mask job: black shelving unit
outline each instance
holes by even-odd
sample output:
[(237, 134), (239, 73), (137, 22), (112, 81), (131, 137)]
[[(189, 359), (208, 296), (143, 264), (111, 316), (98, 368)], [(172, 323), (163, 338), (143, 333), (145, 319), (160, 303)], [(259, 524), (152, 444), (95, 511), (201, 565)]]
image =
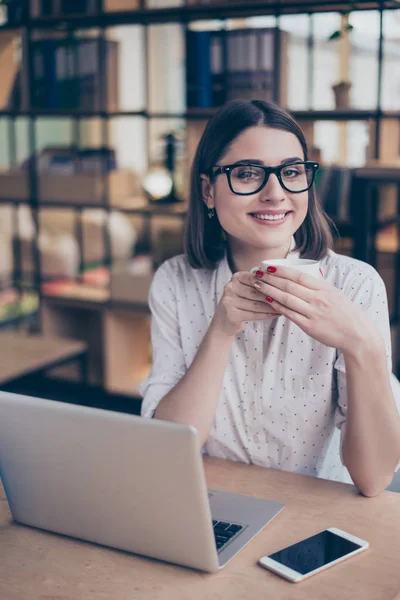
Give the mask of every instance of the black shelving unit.
[[(376, 129), (374, 157), (378, 159), (380, 155), (379, 132), (382, 119), (389, 118), (400, 119), (400, 111), (383, 111), (381, 106), (383, 50), (384, 33), (383, 24), (384, 11), (400, 10), (400, 3), (396, 0), (368, 0), (354, 3), (330, 0), (234, 1), (194, 5), (186, 0), (183, 6), (167, 8), (146, 8), (145, 0), (141, 0), (138, 10), (105, 12), (103, 0), (96, 0), (94, 10), (89, 14), (34, 17), (30, 10), (25, 11), (17, 22), (6, 22), (0, 26), (0, 33), (14, 29), (20, 32), (23, 42), (24, 70), (25, 84), (28, 91), (27, 105), (18, 110), (8, 109), (0, 110), (0, 119), (7, 119), (9, 131), (9, 153), (11, 166), (16, 164), (15, 131), (17, 118), (25, 117), (28, 122), (28, 135), (31, 157), (29, 171), (29, 199), (0, 199), (0, 205), (11, 205), (15, 210), (21, 203), (31, 206), (36, 232), (33, 245), (34, 263), (34, 274), (33, 285), (41, 301), (42, 285), (39, 244), (39, 211), (44, 208), (59, 209), (70, 209), (75, 211), (75, 232), (79, 243), (81, 272), (83, 265), (83, 252), (82, 211), (86, 208), (103, 208), (109, 216), (114, 207), (110, 207), (107, 190), (107, 171), (103, 168), (104, 191), (100, 202), (85, 206), (81, 203), (52, 201), (41, 202), (38, 193), (38, 175), (35, 154), (37, 147), (37, 123), (40, 118), (52, 119), (67, 118), (73, 121), (73, 143), (80, 145), (80, 123), (85, 119), (97, 118), (101, 121), (101, 146), (108, 147), (108, 123), (110, 119), (121, 117), (143, 118), (146, 122), (148, 138), (152, 119), (181, 119), (188, 123), (192, 121), (204, 121), (214, 113), (214, 109), (193, 109), (174, 112), (149, 110), (149, 73), (145, 67), (145, 103), (142, 110), (109, 110), (107, 100), (106, 39), (107, 28), (125, 25), (140, 25), (144, 28), (143, 43), (143, 54), (147, 62), (148, 55), (148, 26), (177, 23), (184, 28), (193, 21), (208, 19), (226, 19), (252, 16), (273, 15), (279, 19), (279, 15), (307, 14), (309, 19), (308, 57), (311, 67), (314, 43), (313, 15), (317, 13), (352, 10), (357, 11), (378, 10), (380, 15), (380, 35), (378, 49), (378, 83), (375, 109), (369, 110), (309, 110), (293, 111), (293, 115), (301, 122), (306, 121), (373, 121)], [(33, 43), (36, 32), (64, 35), (73, 43), (77, 32), (88, 29), (97, 31), (99, 68), (103, 73), (99, 93), (99, 111), (74, 109), (66, 110), (35, 108), (33, 93), (34, 66), (33, 61)], [(139, 214), (150, 220), (156, 214), (182, 219), (186, 213), (183, 205), (149, 205), (143, 208), (115, 207), (119, 211), (129, 214)], [(16, 217), (14, 219), (14, 244), (15, 266), (13, 276), (17, 288), (21, 289), (23, 276)], [(105, 218), (104, 235), (105, 253), (104, 266), (112, 267), (112, 259), (109, 232)], [(308, 84), (308, 99), (311, 104), (312, 72), (310, 68)], [(358, 258), (365, 260), (370, 259), (359, 244)], [(130, 310), (138, 310), (138, 306), (133, 303)], [(362, 236), (364, 232), (358, 230), (357, 236)], [(36, 326), (40, 331), (40, 318)], [(105, 306), (112, 307), (112, 303), (107, 302)], [(125, 310), (129, 309), (129, 305), (124, 305)]]
[(244, 2), (240, 0), (193, 4), (185, 0), (180, 7), (145, 8), (145, 0), (140, 1), (140, 8), (135, 10), (103, 11), (101, 1), (97, 3), (97, 9), (89, 14), (72, 14), (55, 16), (33, 17), (26, 11), (25, 16), (17, 22), (9, 23), (4, 23), (1, 27), (5, 29), (28, 25), (36, 29), (105, 27), (132, 24), (141, 24), (145, 25), (181, 22), (187, 22), (204, 19), (220, 19), (244, 17), (258, 15), (310, 14), (337, 11), (337, 12), (379, 10), (394, 10), (399, 8), (397, 0), (361, 0), (354, 2), (335, 0), (261, 0)]

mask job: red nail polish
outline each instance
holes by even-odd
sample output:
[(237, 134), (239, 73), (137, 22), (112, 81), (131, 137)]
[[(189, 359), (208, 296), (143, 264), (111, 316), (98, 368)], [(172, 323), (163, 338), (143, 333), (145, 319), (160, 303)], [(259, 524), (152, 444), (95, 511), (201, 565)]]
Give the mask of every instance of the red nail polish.
[(271, 296), (266, 296), (265, 299), (270, 303), (274, 302), (273, 301), (273, 298), (269, 297)]
[(324, 276), (322, 271), (320, 268), (319, 271), (322, 277), (323, 276)]
[(262, 278), (264, 274), (264, 271), (260, 270), (257, 270), (255, 274), (257, 278)]
[(275, 268), (277, 267), (272, 266), (268, 266), (267, 268), (267, 272), (271, 273), (275, 273), (277, 269)]

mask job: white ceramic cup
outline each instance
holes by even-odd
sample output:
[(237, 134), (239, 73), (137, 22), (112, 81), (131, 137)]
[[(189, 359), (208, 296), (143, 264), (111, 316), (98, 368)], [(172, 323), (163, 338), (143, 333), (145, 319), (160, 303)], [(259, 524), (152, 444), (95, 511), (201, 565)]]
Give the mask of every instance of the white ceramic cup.
[(277, 266), (275, 267), (283, 266), (307, 273), (315, 277), (321, 278), (322, 274), (321, 276), (319, 261), (307, 259), (293, 258), (287, 258), (285, 259), (265, 260), (261, 262), (260, 266), (251, 269), (251, 273), (255, 273), (258, 269), (259, 270), (267, 271), (268, 266)]

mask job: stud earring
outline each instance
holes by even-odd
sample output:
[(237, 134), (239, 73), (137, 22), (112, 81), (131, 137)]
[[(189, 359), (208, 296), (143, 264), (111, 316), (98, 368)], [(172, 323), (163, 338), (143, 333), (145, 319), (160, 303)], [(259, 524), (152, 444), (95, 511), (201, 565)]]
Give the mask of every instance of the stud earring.
[(214, 217), (215, 213), (215, 212), (214, 208), (209, 208), (207, 213), (210, 220), (211, 219)]

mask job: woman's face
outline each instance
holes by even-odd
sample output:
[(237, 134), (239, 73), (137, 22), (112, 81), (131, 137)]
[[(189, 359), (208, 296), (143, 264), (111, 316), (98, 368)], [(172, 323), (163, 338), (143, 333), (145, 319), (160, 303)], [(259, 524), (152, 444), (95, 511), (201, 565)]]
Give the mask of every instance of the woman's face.
[[(207, 181), (203, 183), (204, 200), (209, 208), (215, 208), (220, 222), (227, 235), (231, 250), (256, 251), (264, 251), (266, 259), (270, 256), (274, 258), (286, 255), (293, 235), (305, 219), (308, 207), (308, 191), (297, 193), (288, 192), (282, 188), (275, 174), (270, 174), (267, 182), (263, 189), (257, 193), (245, 196), (234, 194), (228, 184), (227, 176), (223, 173), (216, 176), (211, 186), (207, 185)], [(303, 161), (304, 157), (301, 145), (296, 136), (292, 133), (263, 126), (254, 126), (244, 131), (233, 141), (225, 155), (218, 161), (218, 166), (230, 165), (243, 161), (255, 162), (267, 166), (276, 166), (290, 162)], [(244, 177), (251, 177), (251, 173), (244, 173)]]

